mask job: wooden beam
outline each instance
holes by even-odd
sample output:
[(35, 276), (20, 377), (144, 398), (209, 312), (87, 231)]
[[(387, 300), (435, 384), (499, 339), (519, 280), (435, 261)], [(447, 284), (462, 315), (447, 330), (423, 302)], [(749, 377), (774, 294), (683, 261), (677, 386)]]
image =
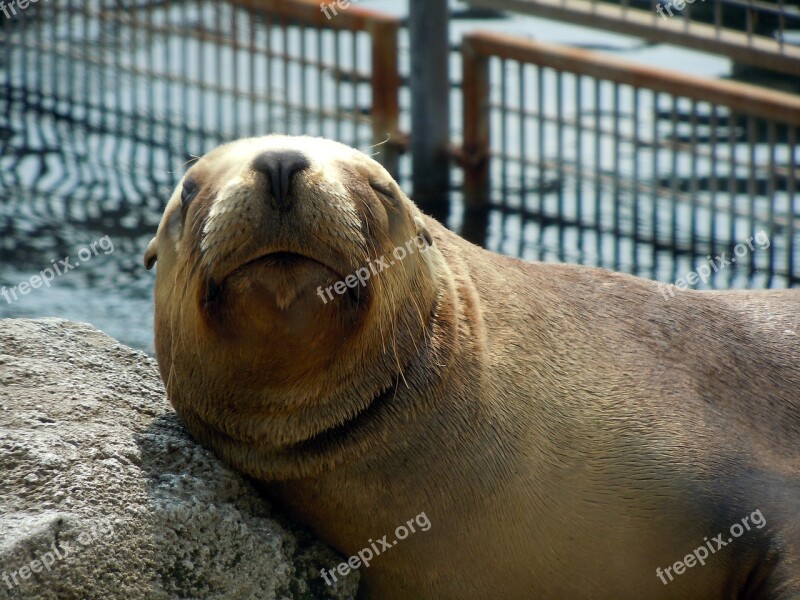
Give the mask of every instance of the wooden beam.
[(469, 0), (469, 5), (529, 14), (538, 17), (568, 22), (583, 26), (598, 28), (659, 43), (671, 44), (728, 57), (736, 63), (747, 64), (764, 69), (800, 76), (800, 48), (763, 36), (756, 35), (750, 36), (742, 32), (676, 17), (665, 18), (658, 15), (655, 10), (649, 11), (601, 2), (584, 0)]

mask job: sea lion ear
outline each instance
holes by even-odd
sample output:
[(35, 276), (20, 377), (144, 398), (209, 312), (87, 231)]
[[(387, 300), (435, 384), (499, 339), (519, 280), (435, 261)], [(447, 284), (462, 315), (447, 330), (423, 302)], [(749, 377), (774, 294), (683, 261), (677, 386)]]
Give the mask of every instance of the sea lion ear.
[(155, 236), (149, 243), (145, 252), (144, 257), (144, 265), (147, 270), (151, 270), (155, 264), (157, 260), (157, 239)]
[(417, 236), (422, 238), (426, 242), (428, 246), (433, 246), (433, 239), (428, 229), (423, 220), (419, 217), (414, 217), (414, 222), (417, 228)]

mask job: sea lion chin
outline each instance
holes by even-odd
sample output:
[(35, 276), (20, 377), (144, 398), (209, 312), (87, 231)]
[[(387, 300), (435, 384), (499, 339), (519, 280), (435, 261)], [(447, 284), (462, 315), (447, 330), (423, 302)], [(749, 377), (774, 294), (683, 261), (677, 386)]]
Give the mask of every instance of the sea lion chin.
[[(149, 269), (158, 264), (155, 291), (156, 352), (168, 397), (191, 433), (233, 466), (262, 481), (273, 499), (351, 559), (344, 565), (321, 565), (325, 579), (361, 565), (361, 597), (383, 599), (621, 599), (800, 598), (800, 349), (796, 335), (800, 295), (795, 289), (752, 292), (682, 292), (666, 300), (652, 281), (589, 267), (522, 262), (477, 248), (421, 213), (377, 162), (347, 146), (322, 139), (271, 136), (237, 141), (212, 151), (192, 165), (173, 194), (144, 260)], [(422, 514), (430, 529), (410, 534)], [(352, 559), (370, 548), (371, 564)]]

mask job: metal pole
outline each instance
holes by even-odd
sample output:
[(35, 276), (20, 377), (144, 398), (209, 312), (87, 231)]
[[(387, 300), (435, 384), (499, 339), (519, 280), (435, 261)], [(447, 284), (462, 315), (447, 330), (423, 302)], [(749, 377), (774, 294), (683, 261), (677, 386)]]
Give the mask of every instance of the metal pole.
[(410, 84), (411, 92), (411, 140), (414, 198), (421, 209), (444, 222), (448, 216), (449, 198), (449, 88), (449, 45), (448, 0), (409, 0), (409, 28), (411, 68)]

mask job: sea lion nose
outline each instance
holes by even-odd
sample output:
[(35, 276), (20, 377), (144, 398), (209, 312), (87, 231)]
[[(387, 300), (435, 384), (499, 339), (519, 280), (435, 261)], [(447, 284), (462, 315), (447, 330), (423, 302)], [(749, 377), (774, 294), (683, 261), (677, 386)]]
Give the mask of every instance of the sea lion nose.
[(270, 150), (262, 153), (255, 158), (252, 165), (254, 169), (265, 174), (269, 180), (271, 194), (277, 204), (278, 208), (287, 208), (292, 176), (310, 166), (310, 162), (306, 156), (297, 150)]

